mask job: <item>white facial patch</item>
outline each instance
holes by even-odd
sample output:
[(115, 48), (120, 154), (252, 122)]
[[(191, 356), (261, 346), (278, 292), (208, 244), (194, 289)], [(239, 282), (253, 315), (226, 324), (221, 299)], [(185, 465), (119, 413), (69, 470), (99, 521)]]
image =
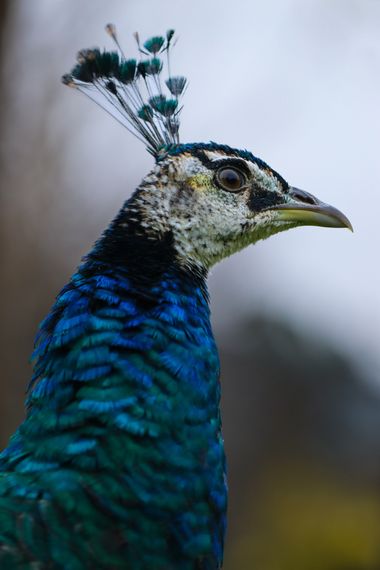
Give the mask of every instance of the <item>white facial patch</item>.
[[(223, 152), (202, 150), (209, 161), (229, 164), (229, 159), (243, 160), (252, 175), (251, 183), (240, 192), (229, 192), (218, 186), (215, 180), (215, 169), (210, 168), (199, 158), (188, 152), (164, 158), (145, 179), (136, 193), (133, 201), (141, 215), (140, 224), (144, 232), (161, 238), (169, 231), (173, 237), (173, 245), (178, 261), (185, 265), (197, 265), (208, 268), (220, 260), (250, 244), (279, 230), (271, 230), (272, 211), (254, 213), (250, 206), (250, 197), (253, 189), (277, 192), (282, 192), (281, 183), (268, 168), (261, 168), (258, 164), (234, 155), (228, 156)], [(128, 207), (133, 211), (133, 204)]]

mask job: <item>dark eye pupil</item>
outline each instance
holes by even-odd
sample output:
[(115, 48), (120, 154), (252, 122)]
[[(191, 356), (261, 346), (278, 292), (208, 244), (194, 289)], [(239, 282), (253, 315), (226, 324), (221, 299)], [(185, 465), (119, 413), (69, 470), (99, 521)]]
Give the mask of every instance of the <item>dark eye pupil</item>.
[(225, 189), (230, 190), (239, 190), (243, 183), (243, 178), (241, 174), (235, 170), (231, 168), (225, 168), (220, 171), (218, 177), (221, 184)]

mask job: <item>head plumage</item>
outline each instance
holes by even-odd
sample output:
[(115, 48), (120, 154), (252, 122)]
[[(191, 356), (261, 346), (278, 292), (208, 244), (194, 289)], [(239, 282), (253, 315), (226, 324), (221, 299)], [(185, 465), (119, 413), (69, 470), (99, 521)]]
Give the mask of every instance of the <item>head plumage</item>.
[[(174, 30), (168, 30), (165, 37), (157, 36), (150, 38), (141, 45), (138, 33), (134, 34), (139, 54), (139, 60), (126, 58), (120, 45), (114, 24), (108, 24), (105, 29), (116, 45), (118, 51), (102, 51), (97, 48), (80, 50), (77, 57), (77, 64), (70, 72), (62, 77), (63, 83), (82, 92), (113, 116), (135, 136), (144, 143), (150, 153), (157, 157), (162, 149), (179, 143), (179, 116), (182, 108), (179, 103), (187, 84), (186, 78), (182, 76), (172, 76), (170, 72), (170, 50), (174, 43)], [(163, 87), (162, 77), (164, 62), (160, 56), (166, 53), (167, 78)]]

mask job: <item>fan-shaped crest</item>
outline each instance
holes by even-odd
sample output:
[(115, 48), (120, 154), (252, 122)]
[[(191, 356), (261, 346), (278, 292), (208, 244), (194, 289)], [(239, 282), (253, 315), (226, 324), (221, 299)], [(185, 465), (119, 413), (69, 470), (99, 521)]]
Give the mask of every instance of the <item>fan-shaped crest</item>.
[[(179, 143), (179, 116), (181, 109), (179, 102), (187, 84), (186, 77), (170, 75), (170, 50), (173, 44), (174, 30), (169, 30), (165, 37), (161, 36), (152, 37), (141, 46), (138, 33), (134, 33), (140, 59), (126, 58), (117, 38), (115, 26), (109, 23), (105, 29), (117, 45), (117, 51), (102, 51), (97, 48), (80, 50), (77, 57), (77, 64), (70, 73), (62, 77), (63, 83), (84, 93), (113, 116), (140, 140), (145, 143), (149, 152), (156, 157), (163, 147)], [(167, 77), (163, 85), (162, 77), (164, 64), (162, 57), (165, 53)]]

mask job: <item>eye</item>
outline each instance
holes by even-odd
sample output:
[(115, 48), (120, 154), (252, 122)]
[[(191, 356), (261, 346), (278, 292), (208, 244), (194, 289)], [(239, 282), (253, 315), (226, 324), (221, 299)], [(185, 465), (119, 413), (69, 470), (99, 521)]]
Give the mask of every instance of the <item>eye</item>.
[(244, 187), (246, 183), (246, 179), (245, 175), (238, 170), (234, 168), (230, 167), (222, 167), (217, 171), (216, 176), (216, 181), (219, 186), (225, 190), (232, 192), (238, 192)]

